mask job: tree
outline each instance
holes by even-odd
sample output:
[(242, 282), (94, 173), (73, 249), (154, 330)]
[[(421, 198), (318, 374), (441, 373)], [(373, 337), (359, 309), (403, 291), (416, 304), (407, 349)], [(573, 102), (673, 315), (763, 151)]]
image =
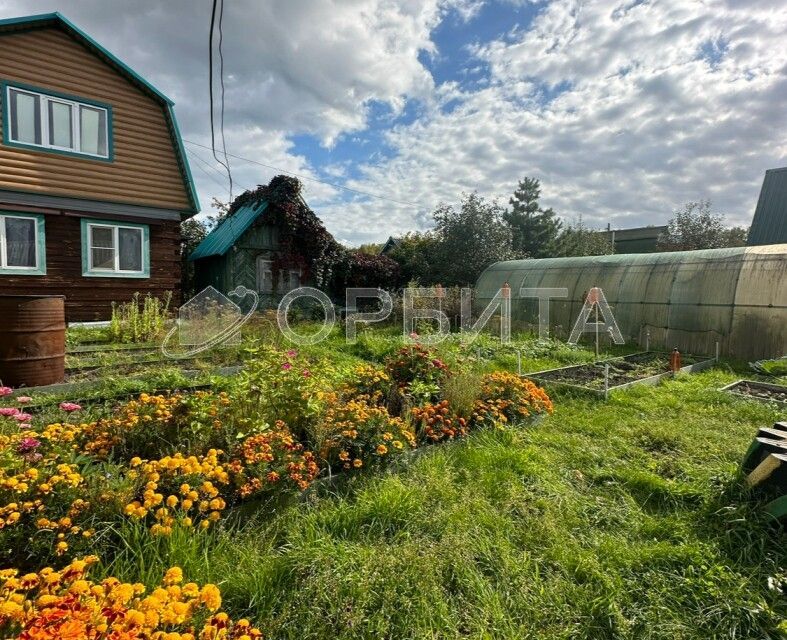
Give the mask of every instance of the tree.
[(724, 216), (720, 214), (714, 214), (711, 210), (711, 202), (707, 200), (701, 200), (697, 202), (689, 202), (684, 205), (683, 209), (676, 211), (668, 224), (668, 229), (659, 239), (658, 246), (661, 251), (679, 251), (718, 248), (745, 245), (747, 230), (739, 227), (728, 229), (724, 227)]
[(208, 234), (208, 225), (202, 220), (192, 217), (182, 222), (180, 226), (181, 232), (181, 275), (183, 295), (185, 300), (191, 297), (196, 293), (194, 290), (194, 280), (195, 272), (193, 263), (187, 260), (190, 255)]
[(749, 232), (749, 229), (745, 227), (733, 227), (723, 230), (723, 242), (722, 246), (727, 247), (735, 247), (746, 246)]
[(584, 223), (580, 215), (578, 221), (568, 226), (560, 235), (556, 242), (555, 255), (560, 257), (579, 256), (607, 255), (615, 252), (609, 236), (606, 232), (589, 229)]
[(512, 246), (512, 230), (502, 217), (502, 208), (495, 202), (489, 203), (476, 193), (464, 195), (458, 211), (449, 205), (441, 205), (432, 213), (436, 224), (434, 232), (437, 239), (434, 255), (435, 275), (440, 283), (447, 286), (460, 285), (473, 285), (483, 270), (496, 261), (512, 259), (516, 256)]
[(383, 246), (381, 243), (364, 243), (359, 246), (356, 251), (359, 253), (370, 255), (379, 255), (381, 250)]
[(518, 183), (518, 186), (508, 203), (512, 206), (503, 213), (503, 217), (511, 228), (513, 248), (515, 252), (523, 257), (541, 258), (554, 255), (558, 238), (562, 225), (552, 208), (544, 209), (539, 206), (539, 199), (541, 191), (539, 179), (526, 177)]
[(438, 240), (434, 232), (411, 232), (400, 238), (396, 246), (387, 254), (400, 265), (401, 283), (417, 282), (423, 285), (437, 284), (437, 276), (435, 264), (436, 249), (438, 244)]

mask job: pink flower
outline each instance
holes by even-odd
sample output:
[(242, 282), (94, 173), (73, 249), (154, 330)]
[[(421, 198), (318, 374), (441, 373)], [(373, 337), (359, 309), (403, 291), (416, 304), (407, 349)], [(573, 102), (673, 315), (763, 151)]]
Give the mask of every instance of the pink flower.
[(286, 370), (290, 370), (292, 366), (290, 363), (286, 363), (282, 364), (282, 369), (286, 371)]
[(287, 351), (287, 355), (289, 358), (293, 358), (297, 357), (298, 353), (296, 350), (292, 350), (292, 349)]
[(32, 415), (25, 413), (19, 412), (12, 416), (14, 420), (16, 420), (20, 422), (29, 422), (33, 417)]
[(29, 437), (24, 437), (19, 443), (17, 449), (18, 453), (23, 454), (29, 453), (33, 451), (41, 445), (41, 442), (35, 438)]
[(20, 396), (16, 398), (16, 401), (21, 404), (27, 404), (31, 402), (32, 398), (28, 396)]
[(12, 407), (0, 407), (0, 416), (10, 417), (19, 414), (19, 409)]
[(72, 412), (77, 411), (83, 408), (78, 404), (70, 402), (62, 402), (59, 406), (60, 409), (68, 412)]
[(13, 389), (9, 387), (4, 386), (0, 386), (0, 397), (2, 397), (10, 395), (13, 393)]
[(303, 377), (307, 378), (311, 376), (311, 373), (309, 369), (304, 369), (302, 373)]
[(21, 423), (23, 424), (19, 424), (19, 429), (24, 430), (31, 429), (32, 427), (33, 426), (29, 423)]

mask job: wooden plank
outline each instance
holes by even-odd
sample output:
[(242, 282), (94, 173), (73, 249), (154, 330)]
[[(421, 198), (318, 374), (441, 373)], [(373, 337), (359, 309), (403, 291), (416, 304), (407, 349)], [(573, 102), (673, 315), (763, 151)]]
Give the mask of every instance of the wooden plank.
[(748, 487), (753, 488), (767, 481), (787, 460), (787, 454), (771, 453), (746, 477), (745, 483)]
[[(2, 35), (0, 39), (0, 77), (7, 79), (111, 104), (113, 108), (113, 138), (115, 157), (111, 163), (10, 147), (0, 147), (0, 165), (8, 168), (3, 177), (2, 188), (18, 190), (179, 209), (190, 207), (188, 195), (171, 137), (163, 105), (56, 27)], [(13, 165), (13, 161), (31, 161), (39, 170), (37, 175), (20, 171), (21, 165)]]

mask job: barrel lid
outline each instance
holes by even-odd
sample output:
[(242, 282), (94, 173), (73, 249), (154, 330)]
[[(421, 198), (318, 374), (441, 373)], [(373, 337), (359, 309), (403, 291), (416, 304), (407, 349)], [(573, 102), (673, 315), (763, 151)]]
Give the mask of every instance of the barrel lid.
[(36, 299), (66, 299), (66, 295), (38, 295), (24, 294), (20, 295), (8, 294), (0, 294), (0, 298), (13, 298)]

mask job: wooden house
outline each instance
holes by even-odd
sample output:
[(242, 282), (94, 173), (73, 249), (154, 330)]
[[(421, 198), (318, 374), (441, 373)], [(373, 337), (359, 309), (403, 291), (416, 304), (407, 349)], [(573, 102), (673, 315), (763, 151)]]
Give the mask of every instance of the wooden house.
[(227, 293), (239, 286), (258, 292), (263, 306), (274, 304), (287, 292), (312, 280), (308, 261), (296, 246), (284, 246), (282, 239), (282, 229), (275, 219), (276, 205), (271, 203), (266, 194), (267, 187), (263, 187), (256, 192), (248, 192), (236, 199), (229, 212), (196, 248), (188, 258), (195, 266), (195, 290), (199, 291), (210, 286), (223, 293)]
[(2, 107), (2, 142), (0, 146), (0, 294), (65, 295), (68, 321), (106, 319), (113, 303), (128, 300), (136, 292), (160, 295), (173, 290), (177, 302), (180, 285), (180, 222), (199, 212), (199, 204), (175, 118), (172, 101), (59, 13), (0, 20), (0, 103)]

